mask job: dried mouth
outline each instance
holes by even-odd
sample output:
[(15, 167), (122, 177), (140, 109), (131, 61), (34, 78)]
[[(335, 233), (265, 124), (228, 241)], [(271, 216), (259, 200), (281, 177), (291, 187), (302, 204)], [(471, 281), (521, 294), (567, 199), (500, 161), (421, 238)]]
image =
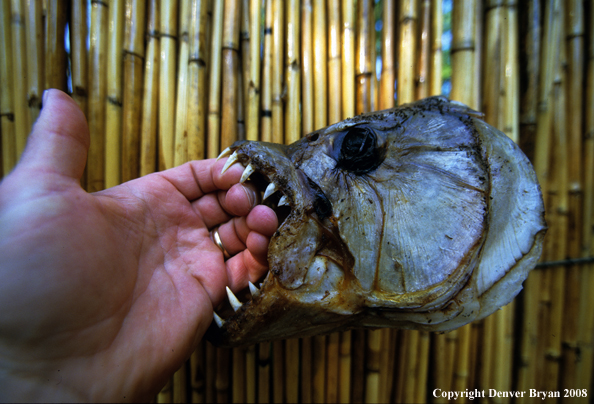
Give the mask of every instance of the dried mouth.
[[(273, 209), (278, 218), (279, 226), (272, 238), (276, 237), (282, 232), (282, 228), (287, 219), (296, 209), (294, 201), (295, 191), (288, 186), (288, 181), (271, 162), (259, 155), (251, 155), (244, 151), (239, 152), (241, 146), (235, 147), (223, 151), (218, 158), (229, 156), (228, 160), (222, 170), (222, 174), (233, 165), (238, 162), (245, 167), (239, 183), (249, 182), (255, 185), (261, 196), (261, 204)], [(241, 310), (245, 310), (251, 304), (254, 299), (261, 297), (261, 288), (266, 283), (270, 270), (257, 282), (257, 286), (250, 282), (248, 287), (241, 291), (236, 295), (227, 287), (228, 300), (215, 310), (214, 321), (220, 329), (224, 326), (225, 321)]]

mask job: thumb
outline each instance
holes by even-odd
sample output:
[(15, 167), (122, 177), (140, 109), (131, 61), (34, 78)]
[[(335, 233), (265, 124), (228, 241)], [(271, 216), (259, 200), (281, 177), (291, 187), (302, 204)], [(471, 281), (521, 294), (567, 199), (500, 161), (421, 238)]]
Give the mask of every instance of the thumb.
[(84, 115), (76, 103), (66, 94), (59, 90), (51, 89), (45, 92), (43, 96), (43, 107), (29, 137), (19, 165), (44, 172), (49, 172), (79, 180), (83, 174), (90, 142), (88, 126)]

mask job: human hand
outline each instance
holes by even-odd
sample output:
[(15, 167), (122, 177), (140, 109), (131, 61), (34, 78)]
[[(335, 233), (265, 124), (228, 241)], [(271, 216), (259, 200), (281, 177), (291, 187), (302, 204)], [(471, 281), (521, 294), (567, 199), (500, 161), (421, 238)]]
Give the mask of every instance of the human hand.
[[(19, 165), (0, 184), (0, 391), (0, 400), (113, 401), (149, 400), (192, 352), (212, 321), (214, 308), (225, 298), (225, 285), (237, 291), (258, 280), (267, 270), (266, 256), (269, 239), (279, 225), (272, 209), (257, 204), (259, 196), (253, 188), (238, 183), (243, 169), (237, 165), (220, 175), (225, 160), (195, 161), (170, 170), (150, 175), (95, 194), (88, 194), (78, 185), (84, 169), (89, 141), (88, 129), (82, 112), (68, 96), (56, 90), (45, 93), (44, 106)], [(219, 224), (222, 241), (234, 256), (226, 261), (208, 233)]]

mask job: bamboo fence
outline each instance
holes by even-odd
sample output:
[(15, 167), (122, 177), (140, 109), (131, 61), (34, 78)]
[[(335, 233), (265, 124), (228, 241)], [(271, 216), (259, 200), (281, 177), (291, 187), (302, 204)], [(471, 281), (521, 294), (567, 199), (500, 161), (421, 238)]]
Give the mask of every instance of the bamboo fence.
[[(483, 403), (532, 402), (530, 390), (560, 393), (546, 402), (594, 403), (594, 264), (589, 260), (594, 254), (594, 2), (577, 0), (226, 0), (70, 0), (13, 0), (0, 2), (0, 175), (7, 175), (18, 160), (41, 106), (41, 92), (50, 86), (69, 92), (87, 116), (92, 138), (83, 186), (91, 192), (193, 159), (210, 158), (239, 138), (291, 143), (307, 133), (359, 113), (391, 107), (442, 92), (444, 81), (451, 86), (450, 97), (485, 113), (485, 119), (519, 144), (533, 162), (543, 190), (549, 228), (541, 261), (556, 263), (540, 266), (530, 274), (523, 291), (513, 303), (484, 320), (443, 335), (400, 330), (352, 331), (316, 337), (273, 342), (240, 349), (218, 349), (204, 341), (155, 399), (160, 402), (447, 402), (444, 392), (467, 393), (456, 402), (472, 401), (468, 394), (484, 391)], [(489, 397), (492, 392), (524, 391), (524, 398)]]

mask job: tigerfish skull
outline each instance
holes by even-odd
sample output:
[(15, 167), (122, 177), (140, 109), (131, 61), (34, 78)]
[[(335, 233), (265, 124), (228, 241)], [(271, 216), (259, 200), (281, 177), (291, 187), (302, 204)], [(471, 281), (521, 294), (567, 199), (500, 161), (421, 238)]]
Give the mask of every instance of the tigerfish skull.
[(360, 115), (317, 131), (288, 146), (261, 142), (238, 141), (221, 155), (226, 156), (233, 152), (225, 167), (239, 161), (245, 168), (242, 182), (249, 177), (264, 192), (264, 202), (275, 209), (282, 223), (270, 241), (268, 256), (270, 270), (258, 288), (253, 285), (237, 298), (230, 292), (231, 304), (220, 308), (207, 337), (216, 345), (236, 346), (283, 338), (302, 337), (361, 327), (375, 328), (388, 327), (437, 331), (451, 330), (489, 315), (512, 300), (540, 256), (546, 227), (541, 193), (531, 164), (518, 147), (501, 132), (482, 121), (478, 113), (461, 104), (442, 97), (433, 97), (393, 109)]

